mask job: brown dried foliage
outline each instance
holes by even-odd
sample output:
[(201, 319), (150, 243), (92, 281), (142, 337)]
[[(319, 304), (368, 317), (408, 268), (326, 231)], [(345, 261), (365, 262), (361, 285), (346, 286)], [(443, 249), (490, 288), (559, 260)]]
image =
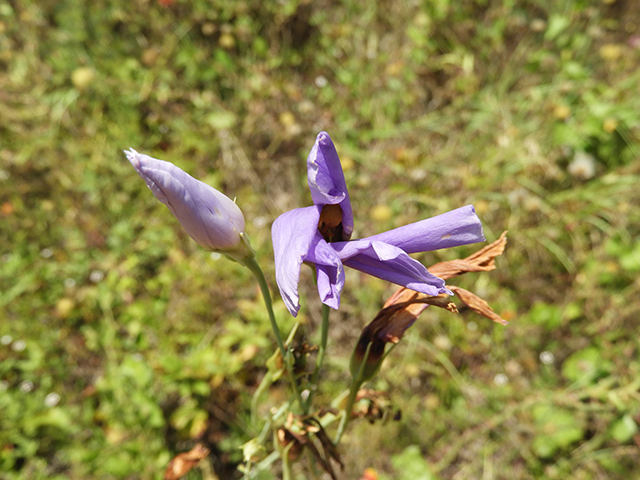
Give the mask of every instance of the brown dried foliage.
[(190, 451), (181, 453), (172, 459), (168, 465), (164, 475), (164, 480), (178, 480), (193, 468), (209, 454), (209, 449), (198, 443)]
[[(277, 432), (278, 441), (282, 447), (288, 448), (288, 456), (290, 460), (298, 458), (304, 448), (307, 448), (316, 459), (323, 470), (328, 473), (333, 480), (338, 480), (331, 462), (336, 461), (343, 470), (345, 468), (337, 449), (317, 418), (313, 417), (299, 417), (290, 415), (285, 426), (279, 428)], [(314, 441), (314, 437), (319, 442), (322, 453)]]
[[(443, 308), (453, 313), (458, 313), (456, 305), (449, 301), (448, 295), (430, 296), (405, 288), (401, 287), (386, 301), (382, 309), (371, 323), (364, 328), (361, 340), (365, 339), (364, 346), (375, 339), (393, 343), (397, 343), (402, 337), (407, 328), (411, 326), (422, 312), (430, 305)], [(465, 258), (436, 264), (429, 268), (430, 272), (446, 280), (459, 276), (465, 273), (489, 271), (495, 269), (495, 258), (503, 253), (506, 247), (507, 239), (505, 230), (497, 240), (471, 255)], [(459, 287), (447, 285), (449, 289), (453, 291), (463, 303), (476, 312), (504, 326), (508, 323), (490, 307), (488, 303), (473, 293)]]
[(477, 252), (463, 259), (442, 262), (429, 267), (429, 271), (433, 274), (445, 280), (467, 273), (490, 271), (495, 269), (495, 258), (504, 252), (507, 242), (506, 231), (504, 231), (498, 239)]

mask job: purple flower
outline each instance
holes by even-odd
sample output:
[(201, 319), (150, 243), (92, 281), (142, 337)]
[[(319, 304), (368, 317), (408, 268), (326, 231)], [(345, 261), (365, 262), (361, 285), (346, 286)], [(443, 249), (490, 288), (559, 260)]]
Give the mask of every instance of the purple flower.
[(471, 205), (364, 239), (349, 241), (353, 230), (353, 214), (341, 165), (334, 145), (327, 132), (320, 132), (307, 160), (309, 186), (314, 206), (295, 209), (280, 215), (275, 221), (272, 228), (277, 283), (286, 306), (292, 315), (296, 317), (300, 308), (298, 290), (301, 266), (303, 262), (314, 264), (316, 269), (318, 290), (323, 303), (335, 309), (339, 307), (345, 275), (343, 265), (428, 295), (453, 294), (446, 288), (443, 280), (433, 275), (420, 263), (407, 254), (429, 251), (484, 241), (482, 226)]
[(240, 244), (245, 226), (244, 218), (241, 210), (231, 199), (204, 183), (194, 178), (171, 163), (153, 158), (130, 149), (124, 152), (130, 162), (158, 200), (165, 204), (192, 238), (200, 245), (208, 250), (221, 251), (232, 250)]

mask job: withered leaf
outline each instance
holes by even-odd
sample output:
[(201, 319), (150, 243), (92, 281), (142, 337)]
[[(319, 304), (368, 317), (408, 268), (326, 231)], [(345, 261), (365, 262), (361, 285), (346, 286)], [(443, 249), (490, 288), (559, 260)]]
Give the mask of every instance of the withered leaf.
[(362, 402), (352, 413), (352, 418), (366, 418), (371, 424), (378, 420), (384, 419), (391, 413), (392, 405), (386, 392), (378, 391), (370, 389), (360, 389), (356, 396), (356, 403), (366, 399), (366, 402)]
[(428, 270), (433, 274), (445, 280), (464, 274), (463, 273), (489, 271), (495, 269), (495, 258), (503, 253), (507, 243), (506, 231), (504, 231), (498, 239), (475, 253), (463, 259), (460, 259), (438, 263), (429, 267)]
[[(398, 343), (405, 331), (415, 322), (418, 317), (429, 305), (438, 306), (454, 313), (458, 313), (456, 305), (449, 301), (448, 295), (430, 296), (402, 287), (391, 295), (373, 321), (368, 324), (363, 331), (363, 337), (370, 343), (374, 338), (384, 342)], [(495, 258), (503, 253), (507, 242), (505, 230), (497, 240), (464, 259), (442, 262), (430, 267), (430, 272), (444, 279), (452, 278), (468, 272), (474, 272), (487, 271), (495, 269)], [(459, 295), (463, 302), (475, 311), (503, 325), (508, 323), (494, 312), (485, 301), (467, 291)], [(454, 292), (463, 291), (457, 287), (447, 286)]]
[(190, 451), (181, 453), (174, 457), (169, 463), (164, 475), (164, 480), (178, 480), (187, 473), (209, 454), (209, 449), (198, 443)]
[(322, 446), (325, 457), (327, 459), (327, 463), (330, 463), (328, 459), (332, 459), (337, 462), (340, 466), (343, 471), (344, 469), (344, 465), (342, 461), (339, 453), (336, 447), (333, 442), (320, 423), (317, 419), (312, 417), (306, 421), (313, 424), (317, 430), (316, 435)]
[(329, 474), (332, 480), (337, 480), (335, 473), (329, 459), (325, 459), (320, 452), (314, 443), (307, 435), (291, 431), (289, 432), (302, 446), (307, 447), (312, 454), (317, 460), (322, 469)]
[[(412, 326), (422, 312), (430, 305), (443, 308), (453, 313), (459, 312), (446, 294), (435, 296), (429, 296), (404, 287), (401, 287), (389, 298), (373, 320), (363, 329), (352, 358), (352, 366), (356, 365), (363, 369), (364, 378), (375, 374), (383, 357), (386, 343), (398, 343), (408, 328)], [(503, 253), (507, 242), (506, 231), (497, 240), (464, 259), (439, 263), (429, 268), (430, 272), (444, 279), (448, 279), (469, 272), (489, 271), (495, 269), (495, 258)], [(458, 292), (462, 301), (475, 311), (503, 325), (508, 323), (494, 312), (485, 301), (468, 291), (455, 287), (448, 286), (454, 292)]]
[[(340, 456), (332, 441), (318, 420), (314, 417), (300, 417), (296, 416), (288, 419), (289, 427), (280, 427), (277, 432), (277, 439), (281, 446), (285, 448), (289, 446), (288, 455), (290, 460), (297, 458), (301, 453), (303, 448), (307, 448), (316, 459), (323, 470), (328, 473), (332, 480), (337, 480), (335, 472), (331, 463), (331, 459), (335, 461), (344, 469)], [(313, 440), (314, 437), (319, 441), (322, 448), (322, 454)], [(295, 425), (299, 430), (294, 430), (290, 428)]]
[(449, 296), (444, 294), (437, 296), (430, 296), (402, 287), (388, 299), (373, 321), (366, 326), (363, 332), (372, 338), (377, 338), (385, 342), (398, 343), (407, 329), (411, 326), (422, 312), (430, 305), (443, 308), (453, 313), (458, 313), (455, 304), (449, 301)]
[(486, 301), (477, 296), (471, 292), (456, 286), (448, 286), (448, 288), (454, 292), (460, 299), (464, 303), (470, 308), (479, 314), (484, 316), (494, 321), (503, 325), (507, 325), (509, 323), (495, 312)]
[(304, 446), (307, 441), (306, 437), (301, 435), (295, 434), (287, 428), (282, 427), (277, 430), (277, 439), (281, 446), (285, 448), (291, 444), (288, 451), (288, 456), (289, 460), (293, 460), (297, 459), (300, 455)]

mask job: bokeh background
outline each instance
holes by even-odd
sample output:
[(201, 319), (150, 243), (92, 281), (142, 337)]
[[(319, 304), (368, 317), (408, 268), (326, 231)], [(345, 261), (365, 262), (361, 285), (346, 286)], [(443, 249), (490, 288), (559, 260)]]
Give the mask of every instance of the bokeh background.
[[(639, 458), (640, 356), (638, 349), (640, 281), (640, 11), (635, 0), (438, 0), (401, 2), (210, 0), (0, 0), (0, 478), (5, 479), (160, 479), (170, 457), (200, 441), (212, 449), (209, 458), (187, 476), (191, 479), (238, 478), (239, 446), (252, 436), (246, 412), (275, 346), (261, 300), (247, 270), (199, 248), (145, 186), (121, 152), (130, 147), (172, 162), (234, 198), (245, 212), (250, 238), (274, 288), (270, 225), (282, 211), (309, 204), (305, 159), (319, 130), (330, 132), (342, 160), (356, 216), (356, 235), (362, 237), (473, 203), (491, 242), (508, 229), (510, 243), (495, 272), (464, 276), (458, 284), (482, 295), (511, 325), (502, 327), (463, 309), (458, 316), (428, 309), (387, 360), (372, 388), (387, 391), (400, 420), (353, 423), (340, 448), (346, 465), (342, 478), (358, 479), (368, 467), (386, 479), (631, 479)], [(395, 287), (349, 271), (341, 310), (332, 314), (328, 358), (316, 404), (327, 405), (348, 385), (348, 358), (361, 329), (372, 318)], [(302, 330), (310, 344), (318, 341), (319, 305), (310, 272), (304, 272)], [(470, 254), (472, 246), (417, 256), (425, 265)], [(282, 403), (287, 391), (284, 385), (273, 388), (263, 407)], [(293, 325), (279, 298), (275, 307), (285, 330)]]

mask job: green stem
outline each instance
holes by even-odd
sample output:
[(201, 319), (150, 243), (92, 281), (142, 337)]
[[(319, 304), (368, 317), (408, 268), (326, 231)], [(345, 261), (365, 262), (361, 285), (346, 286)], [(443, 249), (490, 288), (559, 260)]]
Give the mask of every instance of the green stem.
[(254, 429), (258, 429), (257, 422), (257, 406), (259, 398), (269, 387), (273, 382), (272, 374), (268, 371), (267, 371), (255, 392), (252, 398), (251, 407), (251, 424)]
[(353, 407), (357, 393), (362, 382), (360, 382), (357, 386), (355, 378), (353, 378), (350, 387), (348, 400), (340, 422), (336, 436), (334, 440), (334, 445), (338, 445), (344, 432), (346, 429), (346, 427), (350, 420)]
[(252, 272), (260, 287), (268, 313), (274, 335), (279, 349), (297, 401), (300, 406), (304, 411), (304, 406), (295, 377), (288, 350), (285, 346), (275, 316), (273, 309), (270, 291), (264, 275), (261, 269), (253, 257), (243, 259), (243, 264)]
[(288, 443), (287, 445), (283, 447), (278, 440), (277, 435), (277, 429), (273, 431), (273, 442), (276, 447), (282, 463), (282, 475), (283, 480), (291, 480), (291, 467), (288, 456), (289, 451), (293, 444), (293, 442)]
[(322, 311), (321, 338), (313, 374), (312, 375), (310, 383), (311, 387), (309, 395), (305, 404), (305, 414), (307, 414), (311, 406), (314, 394), (317, 390), (317, 382), (320, 370), (323, 364), (328, 340), (329, 320), (330, 310), (329, 306), (322, 304)]
[(348, 399), (340, 422), (334, 443), (334, 445), (338, 445), (345, 430), (351, 418), (353, 407), (358, 391), (363, 383), (362, 376), (370, 351), (371, 345), (369, 342), (363, 359), (356, 375), (352, 377)]

